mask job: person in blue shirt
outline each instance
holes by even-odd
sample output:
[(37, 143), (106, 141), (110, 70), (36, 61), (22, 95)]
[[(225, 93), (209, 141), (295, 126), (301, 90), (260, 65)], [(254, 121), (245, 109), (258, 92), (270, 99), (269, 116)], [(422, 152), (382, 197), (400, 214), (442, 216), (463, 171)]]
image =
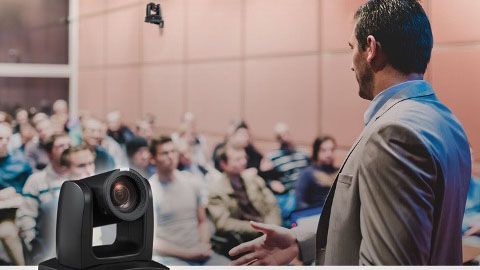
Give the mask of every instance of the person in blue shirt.
[(22, 199), (21, 194), (23, 186), (28, 177), (33, 171), (24, 155), (18, 150), (11, 152), (8, 151), (8, 146), (12, 133), (12, 127), (7, 122), (0, 122), (0, 217), (0, 241), (3, 245), (5, 251), (9, 258), (9, 263), (15, 265), (25, 265), (25, 260), (21, 241), (19, 235), (18, 229), (15, 223), (15, 213), (22, 203)]
[(336, 142), (334, 138), (330, 136), (322, 136), (315, 139), (312, 149), (312, 164), (301, 172), (298, 180), (296, 184), (295, 193), (296, 197), (297, 209), (300, 209), (312, 207), (322, 207), (338, 172), (338, 168), (334, 166), (334, 159), (336, 147)]
[(32, 169), (24, 155), (20, 151), (16, 150), (9, 152), (8, 149), (8, 144), (12, 135), (12, 128), (8, 123), (2, 122), (0, 125), (0, 189), (11, 187), (15, 188), (16, 192), (21, 194), (23, 186), (26, 180), (32, 173)]

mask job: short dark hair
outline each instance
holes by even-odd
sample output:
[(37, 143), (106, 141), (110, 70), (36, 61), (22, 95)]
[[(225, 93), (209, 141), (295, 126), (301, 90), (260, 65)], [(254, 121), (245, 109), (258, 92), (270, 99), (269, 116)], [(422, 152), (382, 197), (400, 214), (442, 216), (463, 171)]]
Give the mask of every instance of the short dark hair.
[(90, 151), (95, 158), (95, 153), (85, 144), (81, 144), (79, 145), (70, 147), (63, 151), (62, 154), (60, 158), (60, 163), (62, 166), (69, 167), (71, 166), (71, 155), (78, 152), (86, 150)]
[(142, 147), (148, 147), (148, 143), (146, 139), (142, 137), (138, 136), (136, 136), (126, 143), (126, 150), (127, 156), (130, 160)]
[(316, 138), (312, 146), (312, 154), (311, 158), (314, 162), (318, 161), (318, 153), (320, 150), (321, 145), (325, 142), (330, 140), (336, 144), (336, 140), (331, 136), (327, 135), (323, 136), (321, 136)]
[(173, 142), (172, 138), (169, 136), (163, 135), (155, 139), (153, 139), (150, 145), (149, 150), (152, 156), (155, 157), (157, 152), (157, 147), (170, 142)]
[(58, 134), (54, 134), (48, 138), (43, 147), (46, 151), (47, 153), (51, 153), (55, 142), (58, 138), (69, 137), (69, 135), (65, 133), (60, 133)]
[(424, 74), (431, 57), (431, 53), (433, 45), (433, 37), (430, 22), (424, 10), (418, 0), (370, 0), (359, 8), (355, 15), (356, 22), (355, 35), (361, 49), (365, 51), (367, 44), (367, 36), (372, 35), (381, 45), (382, 51), (386, 56), (387, 60), (392, 67), (405, 74), (416, 73)]

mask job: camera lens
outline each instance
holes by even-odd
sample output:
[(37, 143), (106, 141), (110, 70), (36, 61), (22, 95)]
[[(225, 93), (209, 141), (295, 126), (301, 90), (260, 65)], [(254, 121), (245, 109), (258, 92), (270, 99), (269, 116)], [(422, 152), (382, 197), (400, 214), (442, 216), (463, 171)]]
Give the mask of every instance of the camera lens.
[(124, 212), (129, 212), (133, 211), (138, 204), (139, 197), (137, 188), (131, 179), (127, 178), (120, 178), (113, 183), (110, 194), (111, 199), (113, 204), (119, 211)]

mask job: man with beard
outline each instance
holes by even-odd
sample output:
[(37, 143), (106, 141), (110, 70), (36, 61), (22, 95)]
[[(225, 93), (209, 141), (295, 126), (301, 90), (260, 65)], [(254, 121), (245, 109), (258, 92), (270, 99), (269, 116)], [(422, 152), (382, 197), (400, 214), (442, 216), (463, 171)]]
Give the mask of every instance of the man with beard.
[(447, 107), (438, 100), (430, 84), (422, 79), (429, 62), (433, 45), (432, 33), (428, 17), (419, 2), (415, 0), (371, 0), (360, 7), (355, 15), (356, 26), (348, 44), (353, 51), (353, 63), (352, 67), (360, 87), (360, 97), (372, 101), (364, 116), (365, 127), (349, 152), (338, 174), (326, 201), (316, 233), (303, 228), (293, 230), (252, 222), (253, 227), (264, 233), (262, 237), (241, 245), (230, 251), (231, 256), (243, 255), (233, 264), (287, 264), (299, 254), (303, 262), (311, 262), (316, 257), (316, 264), (337, 265), (366, 265), (377, 264), (400, 265), (457, 265), (462, 263), (462, 249), (461, 226), (471, 172), (471, 165), (469, 145), (463, 128)]

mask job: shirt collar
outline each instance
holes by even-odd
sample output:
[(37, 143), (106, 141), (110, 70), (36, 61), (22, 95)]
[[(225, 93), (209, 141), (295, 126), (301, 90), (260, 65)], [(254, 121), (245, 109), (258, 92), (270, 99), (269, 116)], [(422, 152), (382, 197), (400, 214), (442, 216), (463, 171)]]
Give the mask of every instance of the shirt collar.
[(413, 80), (409, 81), (403, 82), (402, 83), (392, 86), (384, 90), (379, 94), (371, 101), (369, 106), (364, 114), (364, 123), (366, 127), (375, 115), (387, 102), (390, 99), (396, 94), (403, 89), (408, 88), (409, 85), (414, 83), (418, 83), (420, 81), (424, 81), (422, 80)]

